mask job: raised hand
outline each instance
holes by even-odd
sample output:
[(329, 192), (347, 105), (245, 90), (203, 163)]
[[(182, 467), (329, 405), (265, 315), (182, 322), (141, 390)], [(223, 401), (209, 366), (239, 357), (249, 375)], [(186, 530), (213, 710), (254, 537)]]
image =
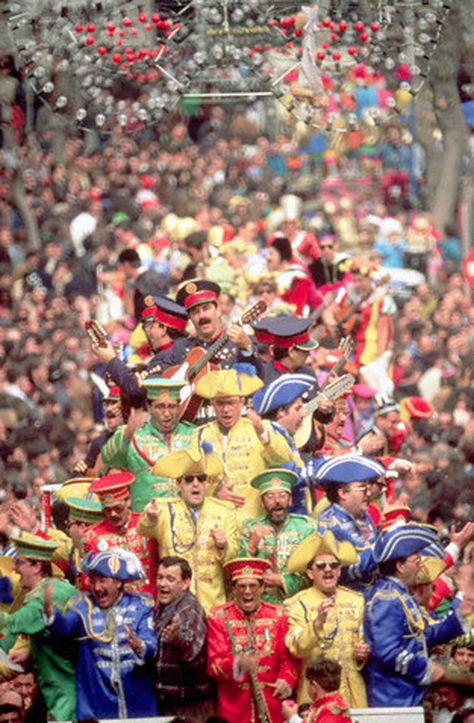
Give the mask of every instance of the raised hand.
[(320, 603), (318, 609), (317, 616), (314, 622), (315, 630), (319, 631), (322, 629), (326, 621), (329, 611), (334, 607), (335, 603), (333, 597), (328, 597)]
[(161, 510), (158, 505), (156, 498), (152, 498), (146, 505), (144, 509), (143, 516), (143, 520), (146, 524), (150, 526), (156, 524), (158, 520), (161, 513)]
[(174, 615), (171, 621), (162, 631), (160, 638), (167, 643), (171, 642), (176, 639), (178, 631), (178, 618)]

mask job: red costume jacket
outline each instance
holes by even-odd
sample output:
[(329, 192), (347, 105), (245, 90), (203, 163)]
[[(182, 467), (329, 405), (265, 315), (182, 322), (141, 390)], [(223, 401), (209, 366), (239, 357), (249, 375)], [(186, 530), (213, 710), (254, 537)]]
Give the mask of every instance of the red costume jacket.
[(83, 540), (85, 555), (90, 551), (96, 552), (108, 550), (114, 547), (120, 547), (134, 553), (140, 560), (146, 575), (146, 580), (133, 583), (127, 583), (127, 591), (132, 592), (149, 593), (155, 597), (156, 589), (156, 562), (158, 558), (155, 541), (135, 532), (140, 518), (140, 513), (131, 512), (127, 529), (124, 534), (119, 534), (108, 520), (102, 520), (85, 529)]
[[(284, 642), (288, 627), (287, 615), (280, 612), (277, 606), (263, 602), (253, 616), (246, 616), (234, 603), (230, 602), (214, 608), (208, 620), (208, 672), (218, 683), (218, 700), (217, 715), (224, 717), (230, 723), (260, 723), (259, 707), (264, 706), (269, 723), (282, 723), (281, 700), (274, 697), (272, 685), (279, 679), (284, 680), (292, 690), (298, 677), (300, 663), (286, 648)], [(259, 658), (256, 680), (260, 695), (256, 695), (249, 674), (240, 675), (234, 663), (235, 656), (245, 652), (258, 654)]]

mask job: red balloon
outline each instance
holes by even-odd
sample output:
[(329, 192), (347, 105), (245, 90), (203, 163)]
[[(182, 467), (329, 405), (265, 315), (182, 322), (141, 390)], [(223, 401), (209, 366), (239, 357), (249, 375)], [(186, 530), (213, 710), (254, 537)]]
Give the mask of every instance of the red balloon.
[(360, 41), (364, 43), (368, 41), (369, 36), (367, 32), (364, 32), (360, 34)]
[(147, 17), (146, 13), (142, 12), (141, 11), (138, 15), (138, 19), (140, 23), (144, 23), (147, 21)]
[(357, 48), (350, 46), (347, 50), (348, 54), (352, 56), (355, 56), (357, 53)]
[(316, 59), (322, 61), (326, 56), (326, 55), (324, 51), (318, 51), (316, 54)]
[(112, 61), (114, 64), (118, 64), (121, 62), (122, 58), (121, 54), (119, 53), (114, 53), (112, 56)]
[(345, 21), (340, 21), (339, 26), (339, 31), (342, 33), (346, 31), (347, 27), (347, 22)]
[(361, 21), (357, 21), (354, 26), (354, 30), (355, 28), (356, 32), (361, 33), (364, 29), (365, 26), (364, 25)]
[(118, 34), (121, 38), (125, 37), (125, 32), (124, 30), (120, 30)]
[(110, 33), (114, 33), (116, 29), (116, 25), (113, 23), (109, 23), (107, 26), (107, 31)]
[(330, 40), (334, 42), (338, 40), (339, 38), (338, 34), (333, 32), (333, 33), (330, 34)]
[(283, 17), (280, 22), (281, 26), (286, 29), (290, 28), (294, 25), (295, 21), (295, 20), (294, 16), (290, 16), (286, 17)]
[(86, 45), (90, 45), (89, 46), (95, 43), (95, 37), (88, 35), (85, 40)]
[(98, 54), (103, 56), (104, 55), (107, 53), (107, 49), (105, 46), (101, 45), (102, 46), (98, 46), (97, 50)]
[(144, 27), (145, 31), (151, 31), (152, 29), (152, 25), (148, 23)]
[(372, 22), (370, 25), (370, 27), (371, 31), (375, 33), (376, 32), (379, 30), (379, 24), (376, 22)]
[(337, 52), (333, 52), (335, 53), (332, 53), (332, 59), (335, 61), (339, 61), (341, 58), (341, 53)]
[(323, 19), (322, 22), (322, 26), (328, 28), (330, 25), (330, 20), (328, 19)]
[(76, 33), (82, 33), (84, 30), (84, 26), (79, 24), (75, 26), (75, 29)]
[(321, 46), (323, 49), (327, 49), (329, 46), (329, 44), (325, 41), (321, 43)]
[(137, 36), (138, 32), (138, 29), (136, 28), (131, 28), (131, 31), (130, 32), (132, 36)]
[(154, 13), (151, 15), (151, 19), (154, 24), (157, 24), (160, 20), (160, 15), (156, 13)]
[(93, 23), (89, 23), (87, 26), (87, 31), (90, 33), (94, 33), (96, 29), (96, 27)]
[(132, 21), (130, 18), (126, 17), (123, 20), (123, 24), (125, 27), (129, 27), (132, 25)]

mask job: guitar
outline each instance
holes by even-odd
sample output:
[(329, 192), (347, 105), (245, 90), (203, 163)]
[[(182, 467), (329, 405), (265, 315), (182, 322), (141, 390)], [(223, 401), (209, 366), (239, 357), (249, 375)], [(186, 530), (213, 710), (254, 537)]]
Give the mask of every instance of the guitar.
[(297, 448), (302, 448), (308, 441), (310, 437), (312, 428), (312, 415), (317, 409), (322, 400), (327, 400), (331, 401), (337, 399), (351, 389), (355, 382), (355, 377), (351, 374), (345, 374), (332, 382), (324, 386), (324, 391), (319, 392), (315, 397), (304, 405), (304, 410), (305, 416), (301, 425), (296, 432), (294, 436), (294, 440)]
[[(193, 394), (194, 384), (207, 373), (218, 366), (210, 362), (225, 345), (230, 340), (226, 332), (206, 350), (200, 347), (192, 349), (181, 364), (169, 368), (162, 372), (161, 377), (187, 382), (187, 386), (181, 391), (180, 418), (191, 423), (195, 418), (203, 401), (199, 396)], [(259, 301), (244, 313), (239, 321), (240, 325), (250, 324), (266, 312), (267, 306), (264, 301)]]
[(361, 296), (357, 302), (349, 304), (338, 311), (335, 315), (338, 327), (344, 336), (345, 335), (352, 333), (357, 329), (361, 321), (358, 312), (363, 304), (372, 294), (376, 289), (390, 281), (390, 274), (385, 274), (384, 276), (377, 280), (369, 290)]

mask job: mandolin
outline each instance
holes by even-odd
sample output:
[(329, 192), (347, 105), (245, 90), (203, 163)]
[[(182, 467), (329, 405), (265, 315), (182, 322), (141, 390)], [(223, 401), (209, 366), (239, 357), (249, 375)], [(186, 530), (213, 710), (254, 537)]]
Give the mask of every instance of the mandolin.
[(351, 374), (345, 374), (334, 381), (324, 386), (324, 390), (322, 390), (311, 400), (304, 405), (304, 412), (305, 416), (301, 425), (294, 435), (295, 444), (300, 449), (307, 443), (310, 437), (312, 428), (312, 415), (317, 410), (319, 403), (323, 400), (333, 400), (337, 399), (350, 390), (355, 382), (355, 377)]

